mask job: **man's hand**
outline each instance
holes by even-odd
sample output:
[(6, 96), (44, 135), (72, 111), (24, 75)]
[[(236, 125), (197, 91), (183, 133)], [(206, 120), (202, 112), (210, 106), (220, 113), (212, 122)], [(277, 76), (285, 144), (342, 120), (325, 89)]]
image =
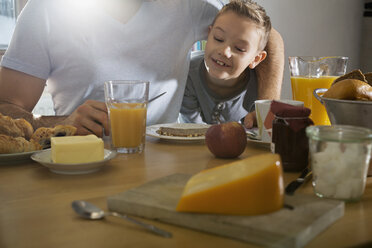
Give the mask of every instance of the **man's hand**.
[(99, 137), (103, 137), (103, 130), (104, 128), (105, 135), (109, 135), (109, 127), (108, 114), (107, 109), (105, 103), (93, 100), (87, 100), (84, 104), (80, 105), (75, 111), (64, 120), (61, 124), (74, 125), (77, 129), (76, 135), (81, 135), (94, 134)]
[(245, 116), (244, 120), (244, 124), (245, 128), (251, 128), (255, 126), (257, 126), (256, 113), (255, 111), (249, 113)]

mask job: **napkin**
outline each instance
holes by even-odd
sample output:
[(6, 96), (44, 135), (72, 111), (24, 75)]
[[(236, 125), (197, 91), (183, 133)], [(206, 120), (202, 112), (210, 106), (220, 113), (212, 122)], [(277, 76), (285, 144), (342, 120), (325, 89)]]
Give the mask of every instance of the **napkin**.
[(311, 110), (308, 108), (301, 106), (296, 106), (280, 102), (274, 100), (271, 104), (271, 111), (275, 116), (276, 118), (281, 119), (286, 123), (287, 123), (292, 130), (296, 132), (310, 125), (314, 124), (312, 120), (309, 117)]

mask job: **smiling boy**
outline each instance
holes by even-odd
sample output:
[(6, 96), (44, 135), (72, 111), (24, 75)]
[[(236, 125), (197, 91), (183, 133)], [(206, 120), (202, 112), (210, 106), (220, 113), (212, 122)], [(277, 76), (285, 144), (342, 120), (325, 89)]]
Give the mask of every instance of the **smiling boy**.
[(254, 102), (257, 98), (258, 92), (257, 78), (254, 68), (265, 59), (267, 54), (264, 50), (267, 43), (271, 27), (270, 19), (263, 8), (251, 0), (233, 0), (222, 8), (209, 28), (209, 32), (204, 55), (203, 54), (193, 57), (190, 66), (187, 84), (181, 109), (181, 120), (185, 122), (204, 123), (212, 124), (221, 122), (234, 121), (239, 121), (243, 118), (250, 115), (250, 118), (255, 118), (254, 114), (247, 114), (254, 109)]

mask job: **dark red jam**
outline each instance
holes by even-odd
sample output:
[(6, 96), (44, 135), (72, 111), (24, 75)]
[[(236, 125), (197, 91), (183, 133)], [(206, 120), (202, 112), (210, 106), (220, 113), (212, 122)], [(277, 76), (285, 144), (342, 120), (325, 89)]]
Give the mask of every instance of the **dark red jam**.
[[(283, 170), (287, 172), (298, 172), (303, 170), (308, 165), (309, 149), (309, 144), (308, 139), (305, 132), (306, 126), (298, 130), (293, 130), (288, 123), (285, 117), (277, 117), (273, 120), (272, 141), (274, 147), (273, 152), (277, 153), (281, 156), (282, 162)], [(288, 117), (292, 122), (298, 120), (308, 118), (309, 117)]]

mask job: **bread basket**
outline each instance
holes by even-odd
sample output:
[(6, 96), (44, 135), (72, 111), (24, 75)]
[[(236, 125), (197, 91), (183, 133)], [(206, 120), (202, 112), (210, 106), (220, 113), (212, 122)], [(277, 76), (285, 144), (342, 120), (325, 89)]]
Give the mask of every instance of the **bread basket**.
[(317, 100), (319, 100), (325, 107), (329, 118), (332, 125), (338, 124), (347, 125), (351, 125), (365, 127), (372, 129), (372, 101), (343, 100), (321, 97), (328, 89), (322, 88), (318, 88), (313, 91), (313, 94)]

